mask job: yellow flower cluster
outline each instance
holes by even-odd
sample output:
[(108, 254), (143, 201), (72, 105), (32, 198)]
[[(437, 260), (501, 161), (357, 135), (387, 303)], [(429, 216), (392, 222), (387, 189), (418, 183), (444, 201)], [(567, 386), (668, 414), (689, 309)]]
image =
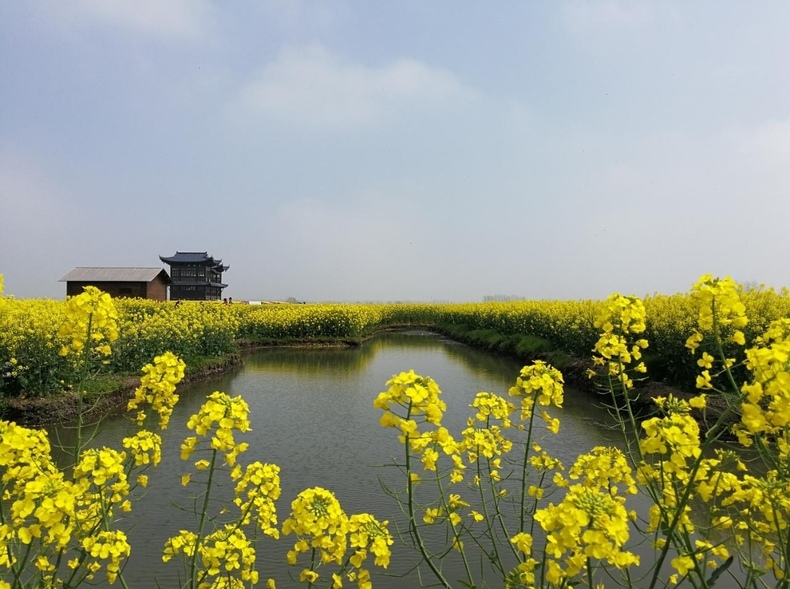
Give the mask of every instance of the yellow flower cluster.
[(113, 517), (116, 507), (122, 511), (128, 511), (132, 508), (128, 498), (130, 487), (126, 470), (126, 454), (107, 447), (99, 449), (93, 448), (84, 451), (80, 461), (74, 468), (74, 478), (76, 483), (82, 485), (85, 490), (80, 502), (84, 509), (83, 515), (92, 520), (100, 521), (104, 518), (109, 518)]
[(240, 519), (241, 526), (249, 524), (254, 513), (257, 526), (265, 534), (275, 538), (279, 538), (275, 501), (280, 498), (281, 490), (279, 472), (279, 466), (271, 464), (265, 464), (255, 461), (243, 469), (237, 464), (231, 474), (231, 478), (236, 481), (234, 503), (240, 510), (242, 515)]
[[(700, 436), (699, 424), (690, 414), (691, 404), (684, 400), (678, 399), (670, 395), (668, 398), (658, 397), (654, 399), (655, 404), (667, 414), (662, 417), (654, 417), (646, 420), (641, 424), (646, 436), (640, 439), (639, 445), (643, 455), (660, 455), (662, 469), (666, 472), (674, 473), (680, 476), (687, 471), (691, 463), (699, 457), (701, 452), (699, 434)], [(692, 401), (697, 404), (698, 400)]]
[(111, 352), (110, 343), (118, 339), (119, 334), (117, 325), (118, 315), (114, 304), (109, 294), (103, 292), (93, 286), (87, 286), (82, 294), (69, 298), (66, 303), (65, 321), (57, 334), (68, 342), (59, 351), (62, 356), (83, 354), (87, 342), (89, 351), (94, 351), (103, 356), (109, 356)]
[[(744, 384), (741, 389), (744, 399), (741, 408), (741, 426), (735, 429), (740, 441), (744, 446), (751, 446), (753, 436), (774, 436), (787, 441), (784, 435), (790, 424), (790, 319), (774, 321), (764, 335), (756, 340), (756, 346), (746, 350), (746, 366), (752, 376), (751, 382)], [(790, 445), (786, 442), (779, 445), (780, 459), (787, 462)]]
[[(418, 416), (424, 416), (424, 421), (436, 425), (440, 425), (443, 414), (446, 409), (446, 404), (439, 397), (441, 391), (433, 379), (415, 374), (413, 370), (393, 376), (386, 384), (389, 390), (379, 393), (373, 406), (386, 412), (381, 418), (383, 427), (398, 427), (406, 435), (410, 432), (417, 429), (413, 426), (405, 424), (404, 421), (412, 420)], [(392, 410), (395, 406), (400, 407), (406, 415), (401, 418)], [(405, 437), (400, 440), (405, 442)]]
[(196, 574), (195, 584), (198, 589), (211, 589), (222, 587), (243, 589), (248, 584), (252, 585), (258, 582), (259, 574), (255, 569), (256, 554), (253, 546), (242, 529), (237, 526), (225, 526), (208, 535), (199, 542), (199, 536), (192, 531), (181, 530), (178, 535), (167, 540), (163, 555), (163, 561), (168, 562), (181, 553), (189, 559), (198, 554), (200, 567)]
[(478, 392), (473, 401), (472, 406), (476, 410), (475, 419), (484, 424), (488, 423), (491, 418), (501, 421), (503, 429), (511, 426), (510, 414), (516, 409), (513, 405), (504, 398), (489, 392)]
[(349, 519), (350, 547), (357, 550), (350, 560), (354, 567), (360, 569), (369, 552), (374, 555), (374, 565), (387, 569), (389, 565), (391, 556), (390, 547), (393, 543), (393, 539), (387, 528), (388, 521), (380, 522), (370, 514), (353, 514)]
[[(468, 422), (468, 427), (461, 432), (461, 443), (458, 448), (459, 452), (466, 452), (469, 463), (477, 462), (481, 455), (488, 459), (491, 470), (488, 475), (494, 480), (499, 480), (500, 476), (498, 470), (501, 466), (501, 456), (511, 451), (513, 442), (504, 436), (503, 430), (511, 427), (510, 415), (515, 409), (514, 405), (503, 398), (488, 392), (480, 392), (475, 397), (471, 407), (477, 410), (474, 419), (470, 418)], [(498, 420), (500, 424), (493, 422)]]
[(636, 482), (633, 477), (632, 470), (625, 455), (620, 449), (614, 447), (596, 446), (589, 452), (578, 456), (573, 466), (569, 469), (568, 478), (572, 480), (580, 480), (585, 487), (607, 489), (612, 495), (616, 495), (621, 491), (618, 485), (622, 485), (622, 491), (631, 494), (637, 494)]
[(114, 583), (120, 571), (121, 561), (129, 556), (131, 552), (131, 548), (123, 531), (113, 531), (101, 530), (93, 535), (86, 537), (82, 540), (82, 547), (95, 560), (87, 565), (95, 573), (101, 566), (100, 560), (110, 560), (106, 565), (106, 573), (107, 579), (110, 584)]
[[(436, 463), (439, 458), (439, 450), (452, 457), (455, 467), (451, 478), (452, 482), (460, 482), (463, 478), (464, 465), (460, 456), (459, 445), (445, 428), (440, 426), (446, 405), (440, 398), (441, 391), (433, 378), (420, 376), (412, 371), (396, 374), (386, 383), (389, 388), (378, 395), (373, 404), (377, 408), (384, 410), (379, 423), (384, 427), (395, 427), (401, 432), (398, 438), (406, 447), (408, 452), (412, 451), (420, 454), (424, 468), (428, 471), (437, 471)], [(420, 432), (420, 425), (430, 424), (437, 427)], [(419, 482), (419, 476), (412, 472), (411, 483)]]
[[(16, 539), (29, 546), (34, 538), (64, 548), (70, 541), (74, 525), (71, 519), (75, 509), (75, 496), (80, 494), (80, 490), (64, 478), (63, 473), (57, 469), (51, 459), (49, 442), (45, 432), (26, 428), (4, 421), (0, 421), (0, 467), (3, 471), (2, 482), (4, 491), (2, 500), (10, 503), (10, 520), (3, 521), (1, 544), (5, 545)], [(3, 550), (0, 554), (0, 564), (13, 565), (17, 558)]]
[[(359, 589), (371, 589), (370, 572), (362, 566), (369, 553), (373, 553), (375, 565), (385, 568), (389, 565), (393, 540), (387, 528), (387, 521), (380, 522), (368, 514), (359, 514), (348, 517), (331, 491), (318, 487), (303, 490), (291, 503), (291, 514), (283, 523), (283, 535), (295, 534), (297, 538), (292, 550), (287, 553), (288, 564), (295, 565), (300, 554), (310, 551), (318, 556), (320, 562), (312, 561), (309, 568), (303, 569), (300, 575), (300, 580), (315, 583), (320, 577), (318, 570), (322, 564), (334, 563), (342, 566), (340, 572), (331, 574), (333, 588), (342, 588), (344, 572), (349, 581), (356, 581)], [(349, 546), (354, 552), (347, 556)]]
[[(233, 431), (244, 432), (250, 431), (250, 425), (248, 417), (249, 407), (241, 396), (231, 397), (225, 393), (216, 391), (209, 395), (197, 414), (192, 415), (188, 421), (187, 427), (192, 430), (200, 437), (205, 437), (212, 433), (210, 440), (211, 448), (223, 452), (229, 465), (235, 465), (237, 456), (247, 450), (248, 446), (247, 442), (236, 444)], [(192, 454), (198, 442), (198, 437), (188, 437), (182, 445), (181, 458), (185, 460)]]
[[(742, 346), (747, 342), (743, 330), (749, 322), (746, 312), (746, 306), (741, 300), (741, 288), (729, 276), (721, 279), (708, 274), (701, 277), (692, 287), (690, 296), (693, 303), (698, 310), (697, 327), (686, 340), (685, 346), (695, 354), (704, 338), (704, 333), (711, 332), (717, 341), (725, 340), (730, 343)], [(696, 387), (705, 390), (713, 389), (715, 374), (711, 374), (716, 359), (704, 351), (701, 358), (697, 361), (697, 365), (705, 369), (696, 377)], [(735, 357), (722, 357), (720, 359), (725, 371), (736, 363)], [(723, 355), (723, 350), (720, 346), (718, 353)]]
[[(541, 445), (537, 443), (533, 443), (530, 448), (534, 454), (531, 454), (528, 459), (529, 465), (533, 467), (538, 473), (547, 473), (551, 471), (557, 471), (558, 474), (565, 469), (562, 462), (557, 458), (550, 455), (543, 449)], [(558, 481), (562, 480), (558, 475), (556, 479)]]
[[(548, 582), (562, 587), (564, 583), (573, 584), (578, 576), (586, 571), (591, 559), (602, 561), (621, 569), (639, 564), (639, 558), (623, 548), (629, 537), (629, 520), (636, 516), (625, 511), (625, 498), (620, 496), (620, 491), (633, 494), (637, 492), (631, 469), (624, 454), (616, 448), (597, 447), (588, 453), (580, 455), (569, 471), (567, 480), (558, 471), (554, 483), (569, 490), (558, 505), (552, 504), (535, 512), (534, 519), (547, 534), (545, 551), (544, 576)], [(539, 562), (532, 555), (532, 535), (521, 532), (510, 540), (523, 555), (520, 563), (509, 575), (505, 582), (508, 587), (530, 586), (534, 581), (534, 571)], [(581, 481), (575, 484), (570, 481)]]
[[(691, 289), (691, 298), (699, 308), (698, 324), (701, 331), (710, 331), (714, 329), (714, 322), (721, 326), (730, 325), (737, 329), (745, 327), (748, 323), (745, 305), (740, 301), (739, 286), (730, 277), (716, 278), (709, 274), (701, 276)], [(741, 332), (739, 339), (744, 336)]]
[[(451, 493), (447, 499), (446, 504), (440, 507), (426, 509), (423, 519), (424, 523), (432, 524), (438, 522), (449, 521), (452, 527), (455, 528), (460, 525), (462, 521), (461, 510), (471, 507), (470, 503), (463, 500), (459, 494)], [(470, 512), (473, 518), (476, 519), (474, 513)]]
[(531, 588), (536, 586), (535, 571), (539, 561), (532, 557), (533, 543), (533, 538), (530, 533), (520, 532), (509, 540), (521, 554), (519, 556), (519, 564), (509, 572), (505, 579), (505, 589), (514, 589)]
[(283, 533), (287, 535), (294, 533), (298, 537), (293, 549), (288, 552), (288, 560), (291, 565), (295, 564), (299, 554), (313, 548), (320, 551), (320, 558), (323, 563), (333, 562), (341, 564), (347, 549), (347, 536), (349, 529), (349, 521), (339, 502), (331, 491), (318, 487), (314, 487), (301, 492), (291, 503), (291, 514), (283, 523)]
[[(595, 365), (604, 367), (608, 378), (617, 380), (627, 389), (633, 388), (633, 382), (628, 373), (629, 366), (632, 362), (641, 360), (641, 351), (648, 346), (647, 340), (643, 338), (631, 343), (629, 338), (634, 334), (642, 334), (646, 328), (646, 311), (642, 300), (633, 296), (628, 297), (615, 293), (607, 298), (603, 312), (595, 319), (594, 326), (603, 330), (594, 347), (593, 361)], [(642, 361), (632, 369), (640, 373), (646, 372), (646, 367)], [(596, 376), (596, 371), (591, 370), (587, 373), (591, 377)]]
[(624, 505), (624, 499), (596, 486), (578, 484), (570, 486), (564, 499), (556, 506), (552, 503), (536, 512), (534, 518), (547, 534), (545, 551), (547, 556), (545, 575), (546, 580), (556, 585), (571, 581), (587, 569), (588, 559), (601, 560), (620, 569), (639, 564), (639, 557), (623, 549), (629, 537), (629, 517)]
[[(122, 560), (128, 556), (130, 549), (123, 532), (101, 528), (113, 520), (116, 510), (127, 511), (132, 507), (128, 500), (129, 487), (124, 453), (105, 448), (86, 450), (73, 470), (72, 480), (67, 480), (63, 472), (55, 466), (50, 453), (50, 444), (44, 431), (26, 428), (0, 420), (0, 467), (2, 471), (3, 501), (10, 506), (0, 529), (0, 567), (23, 570), (30, 555), (35, 555), (35, 566), (41, 575), (42, 586), (53, 586), (58, 567), (76, 539), (81, 549), (68, 563), (69, 568), (82, 569), (84, 578), (90, 580), (102, 567), (102, 561), (106, 561), (106, 577), (111, 584), (116, 580)], [(28, 547), (19, 552), (9, 549), (18, 543)]]
[[(154, 362), (145, 365), (142, 370), (141, 385), (135, 390), (134, 398), (129, 401), (127, 408), (130, 412), (139, 408), (143, 404), (149, 404), (155, 412), (159, 414), (159, 425), (160, 429), (166, 429), (174, 407), (180, 397), (175, 393), (177, 385), (184, 377), (185, 362), (169, 351), (155, 357)], [(137, 416), (138, 425), (142, 425), (145, 420), (145, 413), (140, 411)]]
[(141, 430), (134, 435), (124, 438), (121, 445), (130, 450), (135, 462), (134, 463), (137, 467), (150, 465), (154, 466), (158, 465), (161, 460), (161, 449), (162, 441), (161, 436), (152, 432), (145, 430)]
[(564, 385), (564, 380), (560, 371), (545, 362), (538, 360), (531, 364), (522, 368), (514, 386), (509, 389), (509, 395), (521, 398), (521, 420), (526, 421), (531, 418), (533, 409), (536, 401), (540, 406), (561, 408), (563, 403)]

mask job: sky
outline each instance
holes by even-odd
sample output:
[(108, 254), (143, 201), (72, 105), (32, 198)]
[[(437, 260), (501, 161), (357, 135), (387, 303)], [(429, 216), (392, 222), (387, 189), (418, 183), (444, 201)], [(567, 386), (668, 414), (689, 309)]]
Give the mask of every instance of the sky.
[(229, 266), (224, 294), (237, 300), (374, 301), (479, 301), (490, 294), (540, 299), (604, 298), (613, 291), (637, 295), (684, 292), (705, 272), (780, 288), (790, 283), (790, 2), (561, 0), (524, 2), (251, 0), (232, 2), (201, 0), (0, 0), (0, 273), (5, 275), (6, 296), (64, 298), (63, 276), (77, 266), (164, 267), (158, 258), (180, 251), (205, 251)]

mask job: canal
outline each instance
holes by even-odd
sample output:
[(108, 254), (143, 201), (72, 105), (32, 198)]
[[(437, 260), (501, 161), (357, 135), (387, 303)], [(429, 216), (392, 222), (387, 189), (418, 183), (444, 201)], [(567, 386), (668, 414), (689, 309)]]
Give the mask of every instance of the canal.
[[(277, 508), (280, 525), (288, 515), (292, 499), (305, 488), (318, 486), (333, 490), (347, 514), (369, 512), (381, 520), (389, 520), (391, 533), (397, 537), (396, 526), (405, 532), (404, 519), (396, 502), (382, 491), (381, 482), (399, 489), (406, 485), (392, 466), (394, 458), (402, 459), (403, 449), (396, 431), (379, 426), (380, 410), (373, 408), (373, 401), (393, 374), (412, 369), (419, 374), (435, 378), (448, 408), (443, 424), (457, 437), (471, 414), (469, 406), (478, 391), (487, 391), (506, 396), (521, 368), (517, 362), (481, 352), (424, 331), (382, 333), (355, 349), (267, 349), (248, 353), (242, 366), (230, 373), (180, 389), (181, 399), (163, 436), (163, 459), (158, 468), (149, 470), (150, 480), (145, 496), (134, 503), (129, 532), (132, 554), (124, 574), (131, 587), (177, 587), (180, 568), (176, 562), (163, 563), (161, 556), (165, 540), (182, 529), (196, 529), (192, 497), (197, 488), (181, 486), (181, 474), (193, 471), (191, 463), (179, 460), (179, 444), (192, 433), (185, 426), (190, 415), (196, 413), (208, 394), (216, 390), (243, 396), (249, 405), (252, 431), (239, 438), (251, 445), (239, 459), (243, 465), (254, 460), (279, 464), (283, 492)], [(619, 444), (619, 432), (607, 425), (614, 421), (589, 395), (566, 389), (564, 410), (553, 412), (562, 422), (560, 434), (540, 440), (545, 449), (570, 467), (575, 457), (597, 445)], [(284, 536), (278, 541), (264, 542), (257, 559), (261, 579), (274, 578), (280, 588), (293, 586), (302, 566), (288, 567), (284, 557), (295, 541), (293, 536)], [(384, 573), (370, 562), (375, 588), (395, 588), (419, 585), (414, 551), (396, 541), (390, 569)], [(121, 438), (134, 432), (136, 427), (120, 415), (107, 421), (94, 444), (117, 447)], [(232, 483), (226, 478), (221, 494), (229, 495)]]

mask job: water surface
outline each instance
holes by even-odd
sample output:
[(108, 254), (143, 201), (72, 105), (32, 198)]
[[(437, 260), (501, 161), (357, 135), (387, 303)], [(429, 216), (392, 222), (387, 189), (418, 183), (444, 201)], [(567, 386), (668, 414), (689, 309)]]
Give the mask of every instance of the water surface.
[[(333, 490), (347, 513), (369, 512), (381, 520), (389, 520), (391, 528), (403, 520), (396, 502), (382, 492), (381, 481), (400, 489), (406, 485), (390, 465), (404, 454), (394, 430), (379, 427), (380, 411), (371, 404), (393, 374), (411, 369), (437, 380), (448, 408), (443, 424), (456, 436), (465, 426), (471, 402), (478, 391), (487, 391), (506, 396), (521, 368), (517, 362), (475, 350), (428, 332), (382, 333), (356, 349), (267, 349), (247, 354), (243, 366), (220, 377), (180, 389), (181, 399), (163, 436), (163, 461), (151, 474), (146, 496), (135, 503), (133, 512), (135, 527), (129, 532), (133, 551), (125, 574), (131, 587), (153, 587), (156, 578), (162, 587), (177, 587), (178, 564), (163, 564), (160, 557), (165, 540), (180, 529), (196, 529), (197, 521), (193, 514), (174, 508), (174, 502), (191, 510), (196, 487), (181, 487), (180, 474), (190, 472), (189, 464), (179, 460), (179, 445), (191, 432), (184, 426), (190, 415), (196, 413), (208, 394), (216, 390), (243, 396), (249, 405), (252, 431), (241, 438), (250, 443), (250, 449), (239, 458), (242, 464), (257, 460), (280, 465), (283, 493), (277, 508), (280, 524), (288, 515), (292, 499), (304, 488), (318, 486)], [(590, 396), (567, 389), (560, 434), (546, 439), (543, 446), (569, 466), (577, 455), (597, 445), (617, 442), (618, 433), (605, 425), (613, 422)], [(288, 576), (302, 569), (285, 565), (285, 554), (295, 539), (288, 535), (277, 542), (267, 543), (257, 557), (261, 578), (275, 577), (280, 588), (294, 585)], [(121, 437), (135, 432), (135, 427), (121, 416), (108, 421), (96, 443), (116, 446)], [(404, 546), (396, 547), (388, 574), (404, 574), (415, 561), (415, 556)], [(406, 579), (375, 573), (374, 587), (392, 588), (419, 585), (414, 572)]]

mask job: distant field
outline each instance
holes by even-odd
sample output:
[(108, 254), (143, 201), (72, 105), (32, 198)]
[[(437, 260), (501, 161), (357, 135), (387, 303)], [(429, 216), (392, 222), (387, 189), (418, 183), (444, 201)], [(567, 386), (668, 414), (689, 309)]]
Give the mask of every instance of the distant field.
[[(588, 358), (600, 331), (592, 324), (604, 301), (520, 301), (455, 304), (258, 304), (164, 303), (132, 299), (115, 300), (118, 312), (120, 337), (113, 345), (106, 369), (116, 374), (135, 373), (155, 356), (169, 349), (192, 365), (206, 358), (214, 358), (237, 352), (241, 342), (270, 344), (304, 342), (357, 342), (374, 331), (393, 326), (421, 325), (448, 331), (484, 332), (513, 340), (528, 336), (547, 342), (550, 347), (580, 358)], [(24, 394), (43, 395), (60, 392), (62, 382), (72, 382), (71, 364), (59, 353), (65, 342), (56, 334), (64, 318), (64, 301), (0, 298), (0, 367), (4, 367), (0, 395)], [(683, 345), (696, 323), (696, 311), (688, 294), (650, 296), (644, 299), (647, 315), (647, 363), (655, 377), (684, 382), (698, 371), (696, 360)], [(790, 316), (790, 292), (754, 288), (741, 293), (750, 321), (744, 332), (748, 341), (763, 333), (771, 320)]]

